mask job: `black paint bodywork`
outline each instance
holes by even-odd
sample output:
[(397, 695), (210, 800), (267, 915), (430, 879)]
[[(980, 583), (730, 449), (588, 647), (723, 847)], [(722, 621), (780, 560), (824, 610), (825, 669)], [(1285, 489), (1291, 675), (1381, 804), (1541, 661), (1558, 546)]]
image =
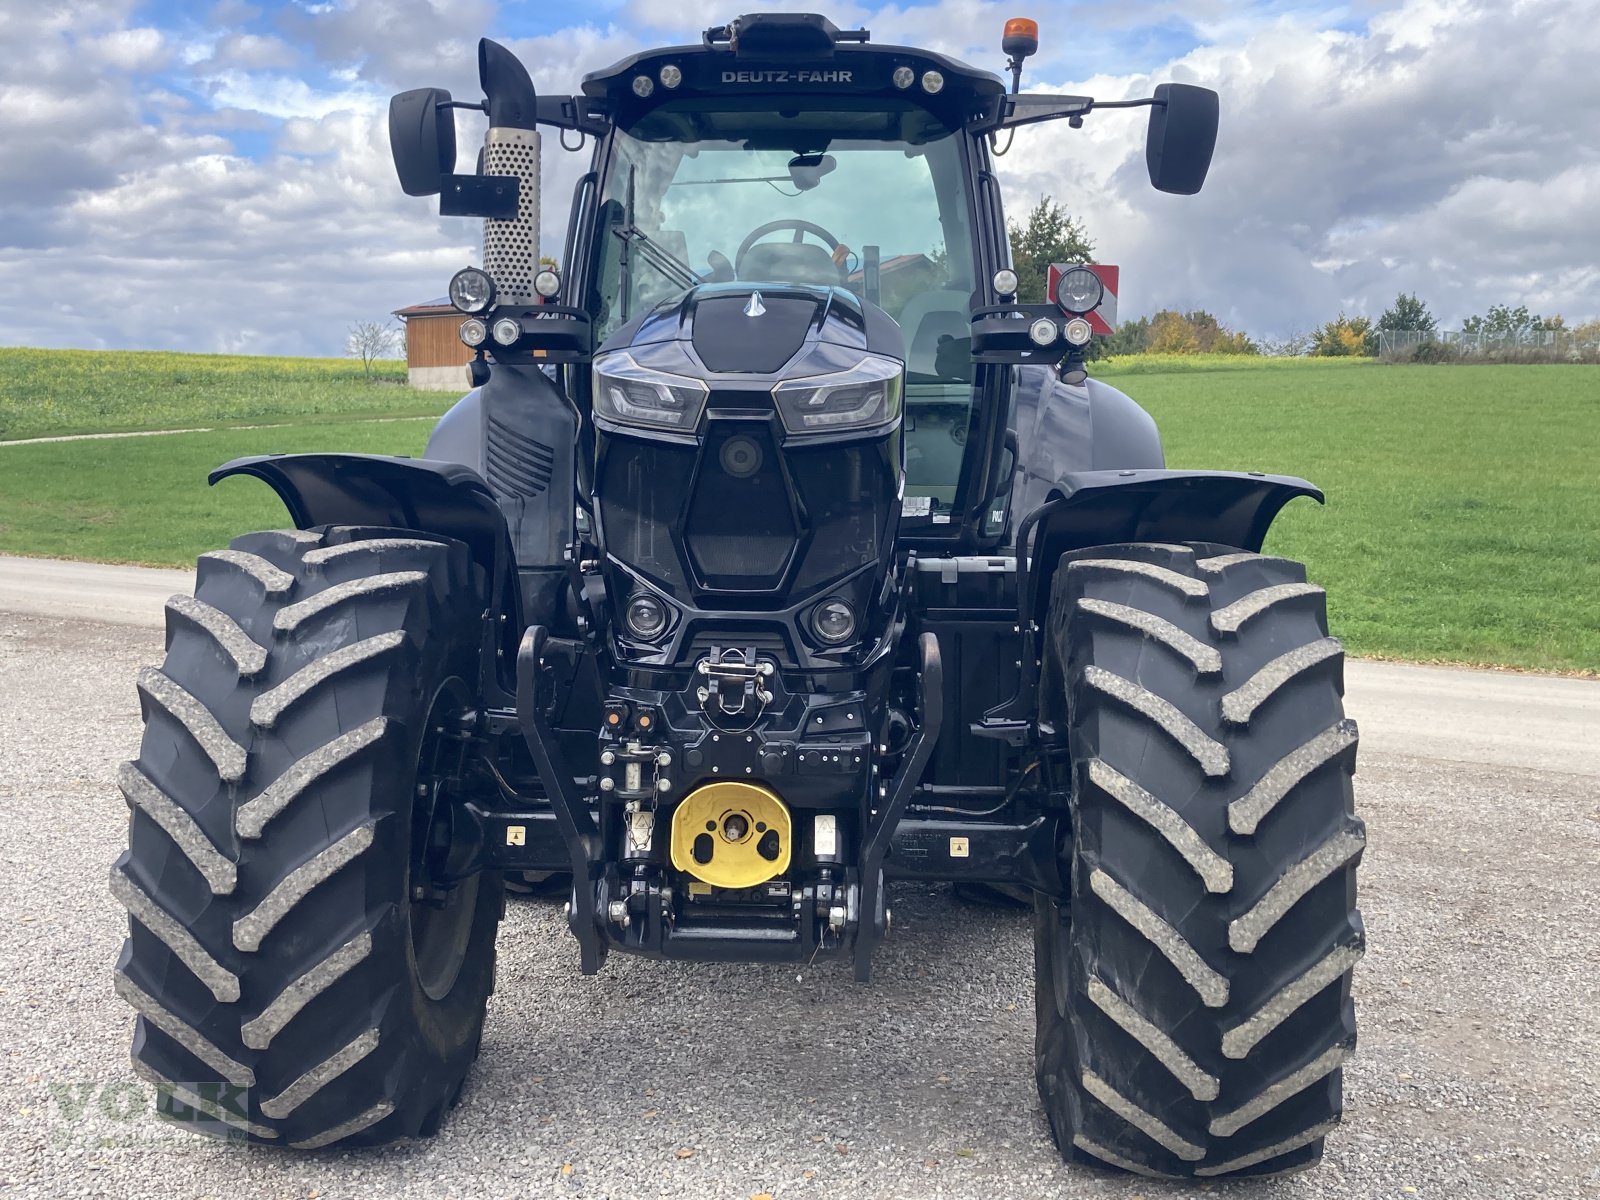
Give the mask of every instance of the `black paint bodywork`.
[[(709, 382), (705, 414), (694, 429), (670, 432), (638, 429), (594, 415), (596, 529), (606, 592), (619, 600), (644, 587), (671, 606), (668, 636), (652, 644), (631, 637), (620, 623), (612, 622), (619, 665), (680, 668), (711, 644), (749, 644), (772, 650), (781, 669), (820, 670), (858, 669), (881, 654), (892, 610), (885, 592), (894, 564), (903, 438), (901, 423), (855, 432), (790, 434), (778, 414), (771, 391), (779, 380), (845, 370), (869, 354), (900, 360), (904, 356), (899, 328), (882, 311), (837, 288), (763, 287), (761, 315), (747, 316), (754, 290), (748, 285), (708, 285), (623, 327), (602, 347), (601, 354), (626, 351), (639, 366)], [(861, 636), (842, 646), (828, 646), (812, 634), (806, 617), (824, 596), (842, 596), (860, 615)], [(726, 463), (731, 447), (744, 451), (737, 473)]]
[[(1052, 732), (1039, 723), (1037, 631), (1054, 563), (1066, 549), (1137, 540), (1204, 540), (1255, 549), (1282, 504), (1315, 488), (1280, 477), (1166, 471), (1154, 422), (1125, 395), (1022, 344), (1030, 313), (993, 290), (995, 272), (1012, 264), (988, 135), (1030, 121), (1080, 117), (1095, 106), (1087, 97), (1009, 96), (999, 77), (927, 51), (875, 44), (810, 15), (762, 15), (708, 30), (703, 43), (637, 54), (586, 78), (581, 96), (540, 97), (510, 52), (486, 41), (479, 64), (491, 126), (572, 130), (595, 137), (592, 167), (575, 188), (560, 303), (501, 309), (523, 332), (430, 438), (427, 461), (352, 455), (285, 455), (236, 460), (211, 477), (250, 474), (274, 487), (300, 527), (332, 523), (404, 529), (465, 541), (487, 574), (474, 785), (459, 809), (460, 862), (502, 870), (570, 871), (574, 884), (569, 915), (585, 972), (596, 971), (610, 948), (673, 958), (799, 961), (849, 956), (860, 979), (889, 924), (886, 879), (980, 879), (1061, 893), (1058, 852), (1070, 789)], [(620, 129), (695, 140), (695, 96), (724, 110), (811, 107), (859, 118), (861, 135), (956, 139), (963, 173), (960, 199), (974, 228), (970, 340), (944, 349), (966, 357), (974, 392), (955, 501), (942, 524), (903, 511), (903, 423), (843, 433), (792, 435), (773, 402), (775, 381), (848, 369), (866, 355), (905, 361), (901, 330), (880, 310), (840, 288), (704, 283), (626, 322), (597, 348), (605, 308), (594, 281), (600, 246), (622, 228), (600, 200)], [(780, 796), (796, 822), (791, 867), (783, 878), (736, 895), (696, 889), (667, 863), (666, 829), (679, 798), (726, 778), (764, 783)], [(706, 381), (706, 410), (692, 430), (641, 429), (595, 413), (591, 367), (624, 352), (643, 368)], [(1158, 94), (1148, 153), (1156, 186), (1196, 189), (1210, 155), (1203, 88)], [(406, 191), (422, 195), (436, 169), (448, 193), (447, 156), (426, 145), (445, 93), (411, 93), (396, 102)], [(849, 601), (859, 618), (856, 635), (832, 647), (811, 633), (812, 609), (831, 596)], [(669, 607), (669, 624), (653, 641), (630, 634), (621, 614), (641, 589)], [(908, 90), (893, 83), (898, 68), (940, 73), (942, 88)], [(506, 206), (504, 184), (482, 179), (483, 194), (449, 202)], [(630, 822), (642, 812), (657, 817), (654, 844), (637, 844)], [(832, 852), (813, 833), (817, 816), (838, 822)]]

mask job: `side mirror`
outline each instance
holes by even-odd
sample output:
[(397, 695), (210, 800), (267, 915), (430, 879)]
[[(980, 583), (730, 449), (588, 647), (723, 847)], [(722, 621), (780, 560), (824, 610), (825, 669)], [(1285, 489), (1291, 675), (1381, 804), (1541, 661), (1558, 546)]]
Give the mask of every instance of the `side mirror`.
[(1219, 95), (1210, 89), (1184, 84), (1163, 84), (1156, 87), (1148, 128), (1146, 150), (1147, 168), (1152, 185), (1158, 190), (1178, 195), (1193, 195), (1201, 190), (1214, 152), (1219, 120)]
[(424, 87), (392, 96), (389, 112), (389, 130), (392, 156), (403, 192), (411, 197), (440, 194), (445, 177), (454, 171), (456, 143), (453, 113), (448, 108), (442, 121), (439, 106), (451, 101), (448, 90)]

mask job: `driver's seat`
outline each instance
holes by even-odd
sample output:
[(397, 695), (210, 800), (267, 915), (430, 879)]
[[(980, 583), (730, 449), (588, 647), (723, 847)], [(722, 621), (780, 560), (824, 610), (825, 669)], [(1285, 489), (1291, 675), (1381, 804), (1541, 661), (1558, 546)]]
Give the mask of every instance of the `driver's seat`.
[(832, 286), (843, 284), (842, 272), (827, 249), (813, 243), (768, 241), (755, 244), (745, 254), (739, 266), (739, 279), (749, 282), (784, 282)]

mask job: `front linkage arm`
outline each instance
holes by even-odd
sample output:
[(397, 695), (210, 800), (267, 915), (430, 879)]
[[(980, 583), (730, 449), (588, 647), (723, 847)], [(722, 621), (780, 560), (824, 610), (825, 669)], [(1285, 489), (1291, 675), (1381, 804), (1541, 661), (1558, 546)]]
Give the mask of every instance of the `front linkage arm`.
[(863, 837), (861, 867), (861, 903), (860, 920), (854, 951), (856, 981), (870, 982), (872, 954), (888, 929), (888, 914), (884, 904), (884, 862), (907, 803), (919, 783), (940, 735), (943, 716), (943, 686), (942, 663), (937, 636), (929, 631), (919, 636), (921, 722), (888, 787), (883, 806), (876, 814)]

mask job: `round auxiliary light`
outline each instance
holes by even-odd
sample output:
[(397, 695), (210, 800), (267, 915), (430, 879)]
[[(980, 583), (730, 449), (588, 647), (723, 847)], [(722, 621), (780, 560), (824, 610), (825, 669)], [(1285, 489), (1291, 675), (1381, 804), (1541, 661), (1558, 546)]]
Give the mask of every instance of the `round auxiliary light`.
[(911, 87), (915, 80), (915, 71), (909, 66), (902, 65), (894, 69), (892, 80), (896, 88), (904, 90)]
[(669, 89), (676, 89), (682, 83), (682, 71), (676, 64), (667, 64), (662, 67), (659, 73), (659, 79), (663, 86)]
[(1087, 320), (1081, 317), (1076, 317), (1066, 322), (1064, 329), (1064, 335), (1067, 341), (1073, 345), (1080, 346), (1087, 344), (1090, 340), (1093, 332)]
[(467, 346), (476, 347), (482, 344), (488, 336), (488, 331), (483, 321), (475, 317), (468, 319), (461, 324), (459, 332), (460, 340)]
[(522, 331), (520, 322), (511, 318), (501, 318), (495, 322), (492, 328), (492, 334), (494, 339), (499, 345), (508, 347), (512, 345), (520, 338)]
[(1041, 347), (1046, 347), (1055, 342), (1059, 334), (1059, 330), (1056, 322), (1048, 318), (1039, 318), (1030, 325), (1029, 332), (1030, 341)]
[(1003, 268), (995, 273), (992, 281), (995, 292), (1002, 297), (1011, 297), (1017, 293), (1019, 286), (1019, 279), (1015, 271), (1008, 268)]
[(852, 607), (844, 599), (832, 598), (822, 602), (813, 611), (811, 621), (813, 631), (820, 640), (830, 645), (840, 644), (852, 637), (856, 629), (856, 616)]
[(470, 314), (480, 314), (488, 310), (493, 304), (497, 292), (490, 276), (480, 268), (468, 267), (456, 273), (449, 282), (448, 293), (451, 304), (460, 311)]
[(1104, 296), (1104, 286), (1098, 275), (1085, 267), (1073, 267), (1063, 274), (1057, 288), (1057, 304), (1065, 312), (1075, 315), (1081, 315), (1094, 309)]
[(625, 623), (635, 636), (647, 640), (656, 638), (666, 629), (668, 617), (665, 608), (657, 598), (646, 592), (637, 592), (629, 600), (624, 612)]
[(632, 82), (632, 92), (641, 99), (649, 97), (654, 91), (654, 82), (648, 75), (637, 75)]
[(554, 298), (558, 294), (560, 287), (560, 280), (558, 274), (553, 270), (547, 268), (539, 271), (535, 276), (533, 283), (534, 291), (540, 296), (546, 299)]
[(945, 81), (943, 75), (935, 70), (929, 70), (923, 74), (921, 80), (923, 88), (930, 95), (938, 94), (943, 89)]

